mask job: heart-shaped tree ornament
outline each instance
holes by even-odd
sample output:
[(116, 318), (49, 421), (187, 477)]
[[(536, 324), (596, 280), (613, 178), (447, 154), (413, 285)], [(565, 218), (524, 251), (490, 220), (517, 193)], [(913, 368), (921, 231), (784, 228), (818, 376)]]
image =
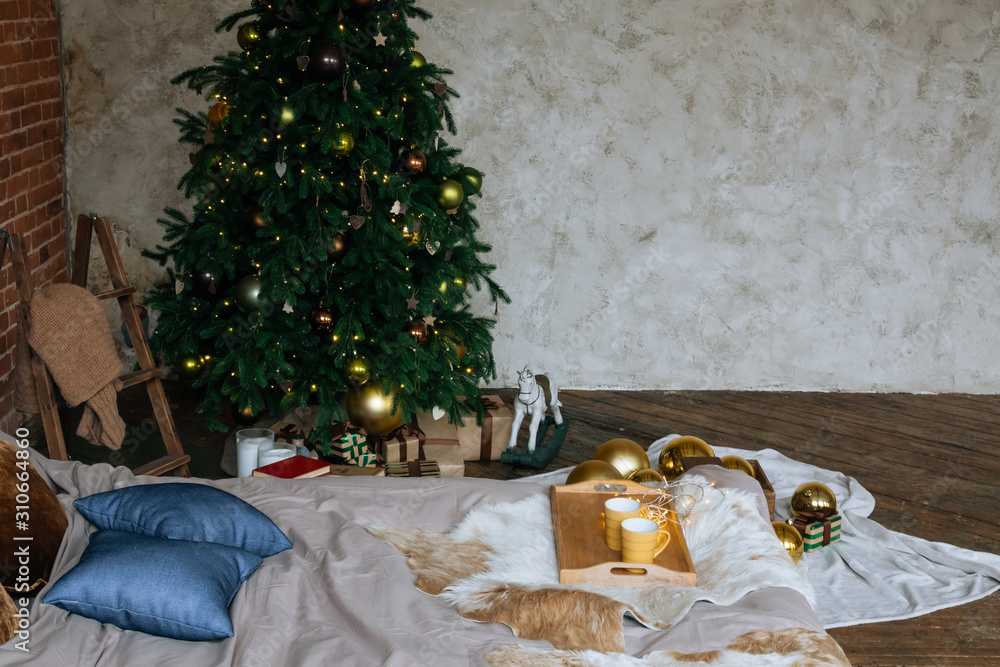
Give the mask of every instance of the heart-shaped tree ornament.
[(284, 162), (279, 162), (275, 164), (275, 171), (279, 177), (283, 177), (286, 172), (287, 168), (287, 164)]
[(307, 69), (310, 59), (308, 55), (301, 55), (296, 58), (296, 61), (300, 70), (304, 71)]
[(364, 217), (359, 215), (355, 215), (350, 217), (349, 222), (354, 229), (360, 229), (360, 227), (364, 225), (365, 221)]
[(434, 420), (439, 420), (445, 416), (446, 416), (446, 412), (441, 408), (436, 406), (432, 408), (432, 416)]

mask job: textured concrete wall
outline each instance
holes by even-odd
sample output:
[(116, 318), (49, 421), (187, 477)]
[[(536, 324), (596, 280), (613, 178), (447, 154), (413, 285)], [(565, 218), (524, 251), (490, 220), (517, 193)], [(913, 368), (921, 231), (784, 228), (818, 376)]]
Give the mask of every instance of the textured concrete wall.
[[(509, 0), (426, 1), (436, 20), (416, 27), (427, 59), (456, 71), (450, 82), (464, 97), (454, 106), (465, 160), (486, 172), (485, 195), (477, 215), (514, 305), (501, 310), (496, 350), (505, 383), (525, 360), (546, 368), (567, 385), (591, 387), (945, 391), (1000, 392), (998, 188), (999, 12), (995, 0), (831, 0), (824, 2), (765, 0)], [(199, 102), (164, 83), (169, 77), (233, 45), (231, 37), (213, 35), (210, 25), (240, 4), (184, 1), (161, 7), (116, 0), (63, 4), (69, 95), (69, 173), (72, 210), (96, 210), (117, 220), (129, 269), (142, 286), (158, 274), (137, 252), (159, 238), (154, 220), (163, 206), (180, 203), (174, 185), (188, 163), (170, 121), (177, 103), (200, 109)]]

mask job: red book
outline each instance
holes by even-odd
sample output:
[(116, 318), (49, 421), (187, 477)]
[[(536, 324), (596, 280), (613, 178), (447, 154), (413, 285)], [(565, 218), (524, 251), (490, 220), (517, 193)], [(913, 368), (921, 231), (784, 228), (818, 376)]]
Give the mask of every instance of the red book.
[(331, 464), (300, 455), (297, 455), (256, 469), (252, 473), (252, 477), (274, 477), (286, 479), (314, 478), (331, 474)]

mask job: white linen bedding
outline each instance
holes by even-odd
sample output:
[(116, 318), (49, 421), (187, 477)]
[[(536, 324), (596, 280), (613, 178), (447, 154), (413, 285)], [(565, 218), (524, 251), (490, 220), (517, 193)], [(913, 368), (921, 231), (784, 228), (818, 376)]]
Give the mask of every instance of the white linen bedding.
[[(308, 480), (249, 478), (205, 482), (241, 497), (269, 516), (291, 538), (293, 548), (269, 558), (244, 584), (229, 608), (236, 633), (233, 638), (208, 642), (186, 642), (122, 630), (40, 603), (44, 590), (32, 605), (29, 652), (17, 651), (10, 642), (0, 648), (0, 665), (75, 666), (237, 665), (241, 667), (360, 666), (483, 665), (482, 654), (507, 643), (549, 650), (547, 642), (517, 639), (505, 625), (468, 621), (446, 602), (417, 590), (404, 556), (391, 545), (368, 535), (362, 525), (408, 525), (441, 532), (449, 530), (473, 507), (482, 502), (514, 502), (535, 493), (548, 493), (547, 485), (476, 479), (409, 479), (361, 477), (330, 477)], [(769, 588), (753, 592), (727, 608), (699, 601), (679, 624), (665, 631), (650, 630), (626, 620), (626, 650), (636, 656), (667, 649), (691, 652), (727, 646), (732, 639), (754, 629), (779, 630), (798, 627), (822, 631), (822, 627), (803, 596), (788, 588)], [(36, 455), (34, 466), (58, 489), (70, 523), (53, 572), (53, 581), (76, 564), (93, 528), (71, 505), (75, 498), (128, 485), (176, 482), (177, 478), (135, 478), (125, 468), (52, 461)]]

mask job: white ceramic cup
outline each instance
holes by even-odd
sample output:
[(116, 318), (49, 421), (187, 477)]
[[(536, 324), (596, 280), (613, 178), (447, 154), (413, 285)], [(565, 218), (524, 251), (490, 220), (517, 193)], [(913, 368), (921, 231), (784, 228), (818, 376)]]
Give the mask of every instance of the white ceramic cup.
[(289, 443), (273, 443), (259, 445), (258, 456), (258, 463), (257, 467), (262, 467), (291, 457), (297, 455), (297, 450), (295, 446)]

